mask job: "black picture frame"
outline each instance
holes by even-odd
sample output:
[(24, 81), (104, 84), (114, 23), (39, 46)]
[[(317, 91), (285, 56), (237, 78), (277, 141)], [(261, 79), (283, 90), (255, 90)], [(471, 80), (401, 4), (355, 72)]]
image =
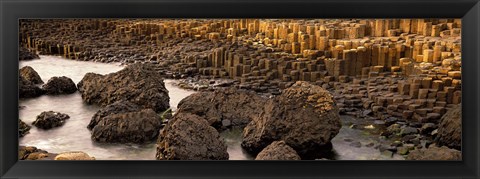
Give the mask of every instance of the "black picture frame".
[[(204, 0), (163, 0), (159, 1), (141, 0), (35, 0), (0, 0), (1, 31), (0, 36), (1, 47), (0, 74), (0, 178), (133, 178), (137, 177), (148, 178), (191, 178), (195, 177), (208, 178), (428, 178), (480, 178), (479, 166), (480, 140), (479, 136), (480, 70), (480, 4), (478, 0), (331, 0), (299, 0), (238, 0), (234, 1)], [(462, 18), (462, 82), (462, 106), (463, 118), (462, 161), (260, 161), (105, 161), (17, 161), (18, 145), (18, 40), (18, 22), (19, 18)]]

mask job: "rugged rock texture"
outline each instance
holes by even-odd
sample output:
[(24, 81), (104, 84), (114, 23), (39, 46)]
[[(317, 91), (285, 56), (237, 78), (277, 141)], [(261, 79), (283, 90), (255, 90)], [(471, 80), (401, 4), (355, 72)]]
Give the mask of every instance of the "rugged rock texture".
[(157, 138), (159, 131), (161, 127), (161, 120), (159, 116), (151, 109), (145, 109), (135, 112), (130, 112), (114, 114), (111, 114), (102, 118), (92, 129), (92, 134), (91, 138), (95, 141), (99, 142), (118, 143), (144, 143), (152, 141)]
[(18, 81), (19, 87), (19, 97), (22, 98), (28, 98), (37, 97), (42, 95), (45, 94), (45, 91), (37, 86), (28, 81), (20, 75), (19, 76), (19, 83)]
[(48, 157), (53, 154), (51, 154), (46, 151), (42, 150), (32, 146), (19, 146), (18, 155), (18, 159), (21, 160), (36, 160)]
[(22, 47), (20, 47), (19, 50), (19, 60), (26, 60), (39, 59), (39, 57), (36, 53), (32, 52), (26, 48)]
[(30, 126), (24, 122), (20, 119), (19, 120), (19, 137), (22, 137), (29, 133), (29, 131), (31, 128), (31, 126)]
[(437, 145), (442, 146), (448, 146), (449, 148), (453, 148), (459, 150), (461, 150), (462, 128), (462, 109), (461, 105), (457, 105), (457, 106), (451, 109), (441, 118), (440, 123), (438, 128), (438, 132), (436, 140)]
[(125, 113), (138, 111), (140, 110), (139, 106), (136, 105), (128, 101), (118, 101), (114, 103), (106, 106), (95, 113), (87, 127), (87, 128), (91, 130), (92, 129), (105, 117), (110, 115), (115, 114)]
[(87, 154), (83, 152), (63, 152), (65, 153), (60, 153), (53, 159), (56, 160), (95, 160), (95, 158), (90, 156)]
[(289, 146), (283, 141), (275, 141), (261, 151), (257, 156), (255, 160), (301, 160), (300, 156), (298, 155), (294, 149)]
[(432, 145), (427, 149), (419, 149), (411, 151), (408, 155), (406, 159), (409, 160), (462, 160), (462, 156), (461, 151), (460, 151), (443, 146), (441, 147), (436, 147)]
[(284, 90), (280, 95), (268, 101), (265, 105), (263, 112), (245, 127), (243, 134), (244, 138), (242, 142), (242, 147), (248, 151), (255, 154), (259, 152), (273, 141), (282, 140), (287, 144), (297, 151), (298, 154), (304, 159), (312, 159), (321, 158), (325, 153), (331, 150), (331, 139), (338, 134), (341, 127), (340, 118), (334, 100), (329, 92), (318, 86), (312, 85), (306, 82), (299, 81), (289, 88)]
[(169, 108), (169, 100), (168, 91), (165, 86), (160, 74), (154, 70), (153, 66), (148, 64), (133, 64), (120, 71), (106, 75), (101, 75), (90, 73), (86, 74), (82, 80), (77, 85), (84, 101), (91, 104), (93, 103), (105, 106), (121, 100), (126, 100), (138, 105), (143, 108), (150, 108), (157, 112), (163, 112)]
[(43, 129), (50, 129), (56, 127), (62, 126), (65, 122), (66, 120), (70, 118), (67, 114), (51, 111), (45, 111), (47, 112), (43, 112), (39, 115), (38, 115), (36, 119), (32, 124), (37, 127)]
[(222, 89), (211, 92), (202, 92), (193, 94), (183, 99), (178, 106), (178, 112), (185, 112), (195, 114), (208, 120), (208, 123), (216, 128), (235, 126), (246, 126), (252, 119), (252, 118), (260, 114), (262, 108), (266, 100), (251, 91), (241, 91), (233, 88)]
[(75, 84), (70, 78), (63, 76), (61, 77), (52, 77), (52, 78), (48, 80), (46, 84), (42, 86), (44, 90), (45, 90), (47, 94), (55, 95), (62, 94), (70, 94), (74, 93), (77, 89)]
[(42, 84), (44, 83), (40, 76), (38, 74), (32, 67), (28, 66), (24, 66), (19, 70), (20, 76), (21, 76), (26, 80), (33, 84)]
[(216, 129), (209, 125), (205, 119), (193, 114), (185, 113), (177, 113), (173, 118), (160, 133), (158, 140), (157, 152), (156, 157), (159, 160), (227, 160), (229, 157), (226, 144), (220, 136)]

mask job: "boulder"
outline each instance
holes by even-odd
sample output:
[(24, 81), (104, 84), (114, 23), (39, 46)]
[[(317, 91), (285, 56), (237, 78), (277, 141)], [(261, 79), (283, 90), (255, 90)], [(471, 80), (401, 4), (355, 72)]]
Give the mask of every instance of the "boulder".
[(194, 114), (206, 119), (210, 125), (218, 129), (231, 126), (246, 126), (255, 116), (259, 115), (266, 100), (255, 93), (250, 91), (250, 92), (238, 90), (234, 88), (230, 88), (228, 89), (222, 89), (211, 92), (202, 92), (193, 94), (180, 101), (178, 105), (178, 112)]
[(38, 115), (36, 119), (32, 124), (37, 127), (43, 129), (50, 129), (56, 127), (62, 126), (65, 122), (66, 120), (70, 118), (69, 115), (57, 112), (51, 111), (45, 111), (47, 112), (43, 112), (39, 115)]
[(121, 100), (126, 100), (138, 105), (143, 109), (150, 108), (158, 113), (166, 110), (170, 107), (169, 102), (168, 90), (166, 88), (160, 73), (156, 71), (153, 65), (136, 63), (129, 66), (115, 73), (104, 75), (102, 75), (91, 73), (86, 74), (82, 80), (77, 85), (83, 100), (90, 104), (98, 104), (102, 106), (106, 106)]
[(105, 117), (110, 115), (115, 114), (125, 113), (138, 111), (140, 110), (139, 106), (128, 101), (118, 101), (114, 103), (106, 106), (95, 113), (87, 127), (87, 128), (91, 130)]
[(327, 91), (320, 87), (309, 83), (299, 81), (292, 86), (282, 91), (281, 95), (271, 99), (264, 104), (264, 109), (259, 116), (256, 117), (244, 128), (243, 135), (242, 147), (254, 155), (259, 152), (273, 141), (282, 140), (296, 151), (302, 159), (312, 159), (321, 158), (327, 155), (331, 152), (331, 139), (337, 135), (341, 127), (339, 112), (332, 95)]
[(56, 156), (55, 156), (54, 160), (94, 160), (96, 159), (83, 152), (77, 151), (75, 152), (66, 152), (60, 153)]
[(31, 128), (31, 126), (30, 126), (24, 122), (20, 119), (19, 120), (19, 125), (18, 123), (19, 131), (19, 137), (22, 137), (29, 133), (29, 131)]
[(283, 141), (277, 141), (273, 142), (265, 148), (259, 153), (255, 159), (256, 160), (301, 160), (300, 156), (298, 155), (294, 149), (289, 146)]
[(36, 53), (32, 52), (26, 48), (22, 47), (20, 47), (19, 50), (19, 60), (26, 60), (39, 59), (39, 57)]
[(189, 113), (176, 113), (174, 116), (160, 133), (157, 144), (157, 149), (156, 158), (159, 160), (228, 160), (229, 156), (227, 152), (227, 146), (215, 128), (209, 125), (206, 119)]
[(94, 141), (98, 142), (107, 143), (138, 143), (140, 144), (150, 142), (157, 138), (162, 122), (159, 116), (151, 109), (144, 109), (139, 111), (122, 113), (115, 114), (111, 114), (104, 117), (92, 128), (92, 133), (91, 137)]
[(19, 70), (20, 76), (21, 76), (26, 80), (33, 84), (42, 84), (44, 83), (40, 76), (38, 74), (32, 67), (28, 66), (24, 66)]
[(438, 132), (437, 136), (435, 140), (438, 146), (445, 146), (459, 150), (461, 150), (462, 134), (462, 109), (461, 105), (458, 105), (447, 111), (442, 117), (438, 126)]
[(61, 77), (53, 77), (48, 80), (47, 83), (42, 86), (46, 93), (51, 95), (66, 94), (71, 94), (78, 90), (77, 89), (75, 83), (70, 78), (63, 76)]
[(49, 153), (48, 152), (37, 148), (32, 146), (19, 146), (18, 151), (18, 159), (21, 160), (36, 160), (44, 158), (49, 157)]
[(438, 147), (431, 145), (429, 148), (425, 149), (424, 148), (411, 151), (410, 152), (406, 158), (408, 160), (462, 160), (462, 156), (461, 151), (460, 151), (446, 147), (447, 146)]
[(19, 97), (22, 98), (28, 98), (37, 97), (42, 95), (45, 94), (45, 91), (34, 84), (33, 84), (24, 78), (20, 75), (19, 76), (19, 84), (18, 82), (19, 90)]

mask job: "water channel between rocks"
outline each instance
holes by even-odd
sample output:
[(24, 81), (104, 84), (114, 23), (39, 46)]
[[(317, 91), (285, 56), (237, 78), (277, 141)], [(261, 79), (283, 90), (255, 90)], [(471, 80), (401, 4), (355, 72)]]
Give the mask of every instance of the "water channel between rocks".
[[(101, 108), (96, 105), (88, 105), (82, 101), (81, 94), (77, 91), (76, 93), (65, 95), (45, 95), (35, 98), (21, 99), (18, 104), (25, 107), (19, 110), (19, 118), (28, 124), (30, 124), (35, 120), (37, 115), (44, 111), (54, 111), (68, 114), (70, 118), (63, 126), (48, 130), (39, 129), (33, 126), (29, 134), (19, 139), (20, 145), (30, 146), (34, 146), (52, 153), (57, 153), (71, 151), (81, 151), (85, 152), (99, 160), (155, 160), (156, 147), (155, 143), (143, 145), (129, 144), (104, 144), (93, 142), (90, 138), (90, 132), (86, 127), (94, 113)], [(27, 61), (21, 61), (18, 67), (30, 66), (36, 70), (44, 82), (54, 76), (65, 76), (71, 78), (76, 84), (80, 81), (86, 73), (91, 72), (102, 74), (106, 74), (118, 71), (124, 67), (119, 64), (108, 64), (68, 60), (60, 57), (48, 56), (40, 56), (42, 59)], [(367, 147), (366, 145), (372, 143), (376, 145), (386, 142), (374, 135), (370, 135), (363, 130), (351, 129), (348, 125), (344, 125), (337, 136), (332, 140), (334, 151), (333, 159), (344, 160), (379, 160), (383, 159), (392, 160), (402, 159), (402, 157), (396, 155), (392, 158), (383, 154), (378, 150), (373, 147)], [(240, 145), (242, 137), (242, 129), (231, 129), (221, 133), (228, 146), (228, 152), (230, 156), (230, 160), (240, 160), (253, 159), (250, 155), (246, 154), (242, 149)], [(174, 85), (176, 81), (172, 80), (165, 80), (166, 87), (169, 91), (170, 101), (170, 105), (174, 111), (180, 100), (195, 92), (179, 88)], [(349, 116), (342, 116), (343, 123), (356, 120)], [(360, 147), (351, 144), (360, 142)]]

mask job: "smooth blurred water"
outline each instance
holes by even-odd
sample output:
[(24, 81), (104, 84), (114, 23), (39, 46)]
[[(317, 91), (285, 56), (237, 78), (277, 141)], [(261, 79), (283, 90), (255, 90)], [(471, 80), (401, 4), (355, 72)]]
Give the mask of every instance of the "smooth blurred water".
[[(64, 125), (60, 127), (47, 130), (43, 130), (32, 126), (29, 134), (19, 140), (20, 145), (30, 146), (34, 146), (52, 153), (57, 153), (71, 151), (81, 151), (85, 152), (99, 160), (155, 160), (156, 147), (155, 143), (143, 145), (131, 144), (104, 144), (93, 142), (90, 138), (90, 132), (86, 127), (90, 121), (91, 117), (101, 108), (96, 105), (88, 105), (84, 103), (78, 90), (76, 93), (67, 95), (44, 95), (37, 98), (25, 99), (20, 100), (19, 105), (25, 107), (19, 110), (19, 115), (22, 120), (28, 124), (31, 124), (41, 112), (51, 110), (68, 114), (70, 117)], [(70, 60), (59, 57), (49, 56), (40, 56), (42, 59), (27, 61), (20, 61), (20, 68), (24, 66), (30, 66), (36, 70), (45, 83), (53, 76), (66, 76), (72, 79), (76, 84), (80, 81), (86, 73), (91, 72), (102, 74), (106, 74), (118, 71), (125, 67), (115, 64), (111, 64), (77, 61)], [(332, 140), (334, 151), (333, 159), (340, 160), (398, 160), (403, 158), (396, 156), (393, 158), (382, 155), (378, 150), (371, 147), (366, 147), (365, 145), (372, 142), (376, 144), (387, 142), (378, 138), (378, 136), (368, 134), (364, 131), (355, 129), (351, 129), (345, 124), (341, 129), (339, 134)], [(221, 135), (227, 143), (230, 160), (245, 160), (254, 159), (254, 157), (247, 154), (240, 146), (242, 139), (242, 129), (235, 128), (221, 132)], [(170, 105), (175, 112), (178, 103), (182, 99), (196, 92), (178, 88), (173, 84), (177, 81), (171, 80), (165, 80), (166, 87), (169, 91), (170, 101)], [(345, 139), (350, 139), (363, 145), (359, 148), (350, 146), (351, 142), (346, 142)], [(349, 116), (342, 116), (342, 122), (350, 122), (355, 119)]]

